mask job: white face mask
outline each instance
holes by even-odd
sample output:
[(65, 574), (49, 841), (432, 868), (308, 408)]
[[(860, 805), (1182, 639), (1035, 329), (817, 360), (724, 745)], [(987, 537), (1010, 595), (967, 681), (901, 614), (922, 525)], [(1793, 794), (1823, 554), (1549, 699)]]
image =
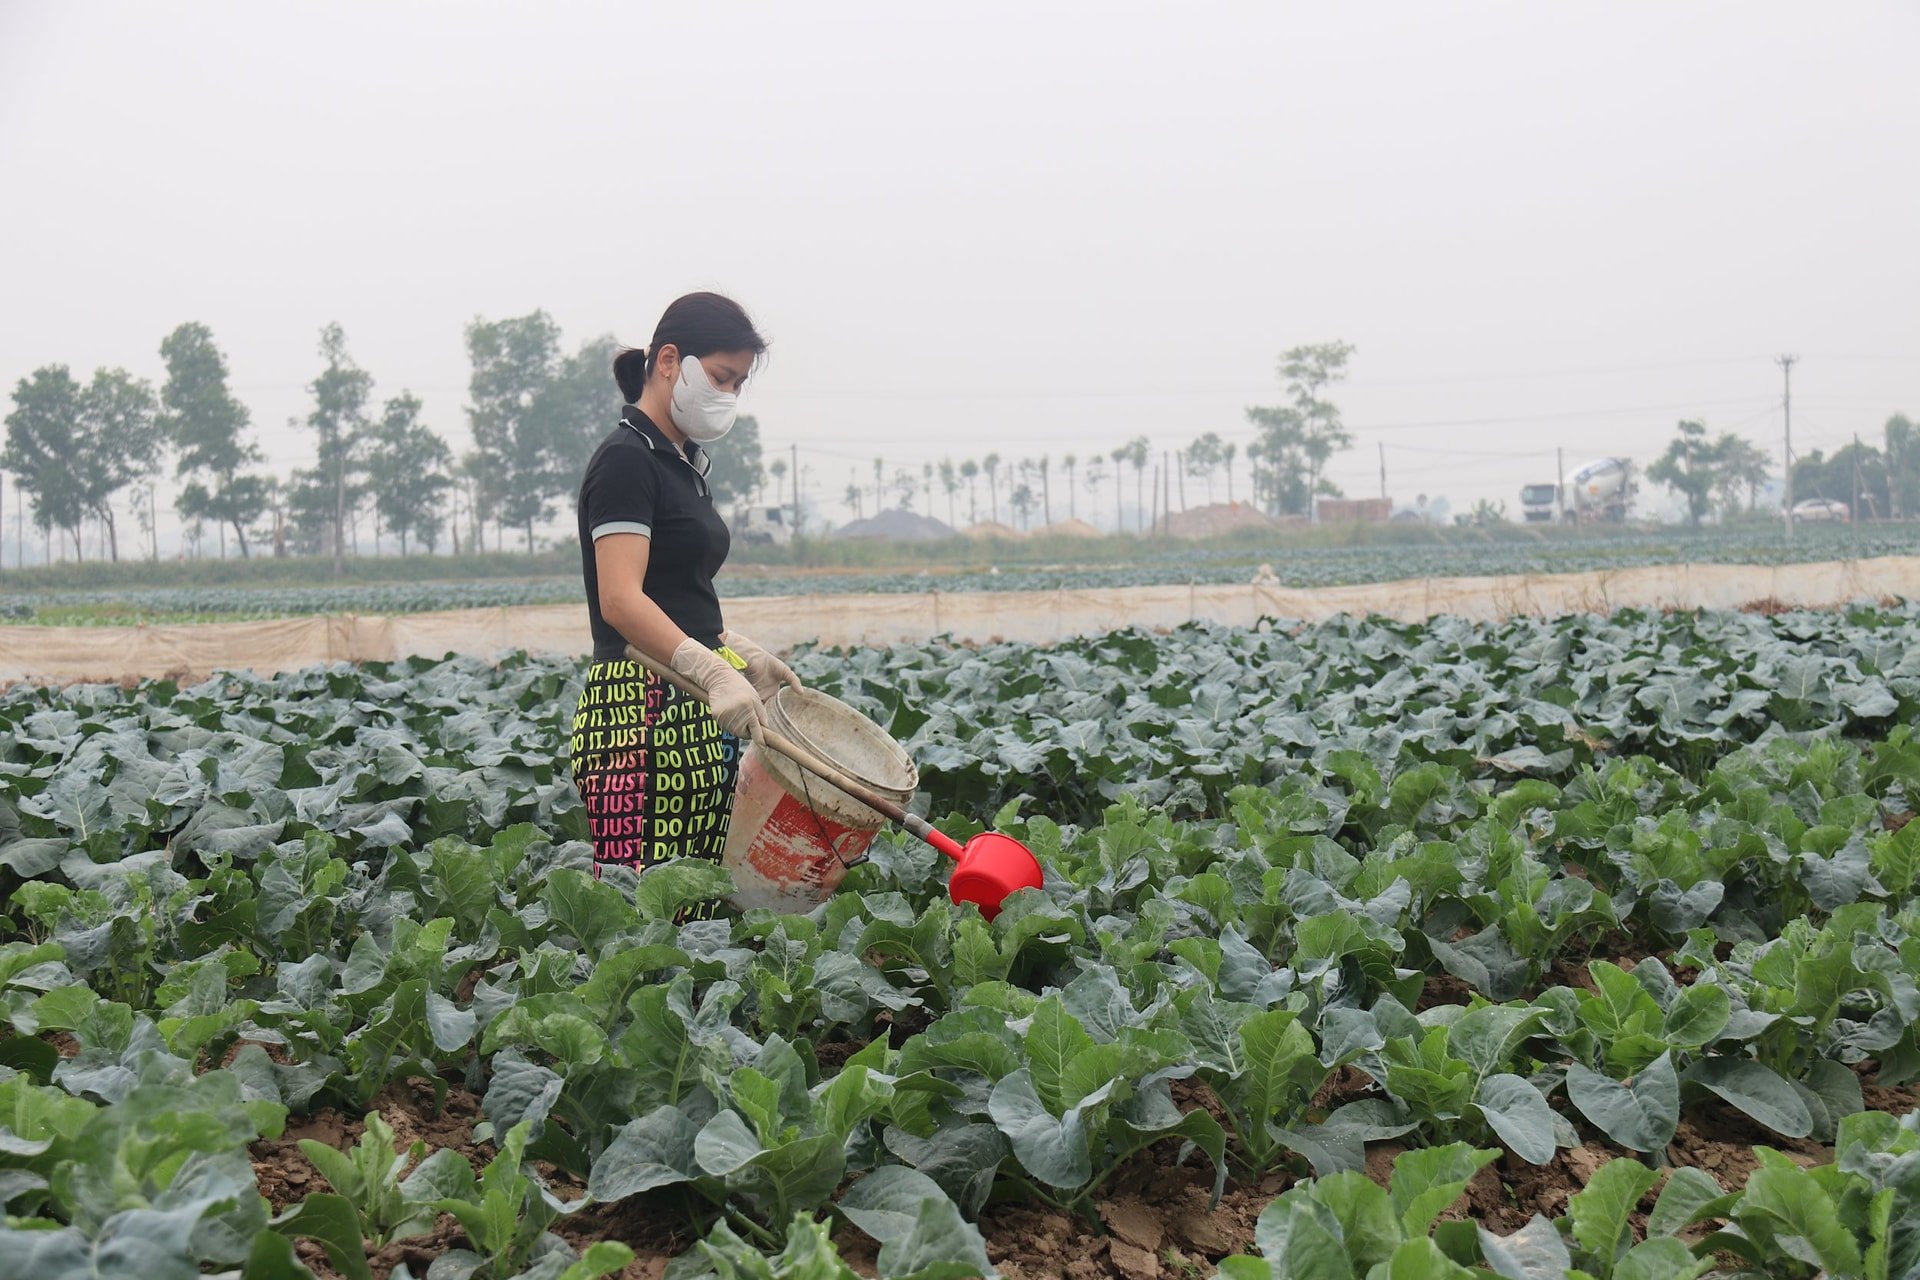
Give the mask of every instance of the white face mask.
[(729, 432), (737, 416), (737, 395), (715, 389), (699, 360), (694, 357), (683, 357), (680, 363), (680, 374), (672, 389), (670, 411), (674, 425), (690, 439), (703, 445), (717, 441)]

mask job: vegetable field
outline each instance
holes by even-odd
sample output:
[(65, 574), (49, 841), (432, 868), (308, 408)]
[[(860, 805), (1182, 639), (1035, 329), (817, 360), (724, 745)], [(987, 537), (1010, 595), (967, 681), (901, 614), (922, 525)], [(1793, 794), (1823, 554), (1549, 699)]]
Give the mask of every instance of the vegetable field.
[[(1772, 565), (1920, 554), (1920, 526), (1815, 527), (1798, 528), (1790, 542), (1777, 527), (1606, 534), (1508, 531), (1482, 539), (1473, 531), (1444, 531), (1419, 540), (1346, 546), (1291, 544), (1278, 538), (1269, 546), (1197, 547), (1160, 542), (1128, 543), (1126, 560), (1115, 561), (1097, 540), (1088, 543), (1085, 563), (1047, 566), (1004, 562), (903, 571), (823, 572), (737, 562), (716, 579), (722, 596), (1051, 590), (1251, 582), (1259, 563), (1268, 562), (1281, 586), (1328, 587), (1421, 578), (1566, 573), (1685, 563)], [(248, 620), (326, 613), (391, 614), (472, 608), (576, 603), (582, 598), (579, 575), (573, 571), (556, 577), (270, 586), (121, 586), (110, 589), (17, 590), (0, 594), (0, 622), (70, 625)], [(1023, 554), (1017, 543), (982, 555)], [(420, 573), (434, 573), (432, 558), (419, 557)]]
[(702, 865), (593, 878), (583, 816), (559, 758), (580, 672), (561, 662), (459, 660), (0, 694), (0, 1006), (0, 1276), (474, 1277), (1127, 1277), (1589, 1277), (1920, 1276), (1920, 822), (1920, 607), (1839, 614), (1691, 614), (1126, 632), (1042, 650), (1010, 645), (801, 654), (796, 669), (886, 723), (921, 762), (926, 800), (955, 835), (993, 823), (1034, 847), (1048, 874), (990, 923), (946, 901), (940, 855), (885, 835), (837, 896), (809, 915), (673, 923), (724, 874)]

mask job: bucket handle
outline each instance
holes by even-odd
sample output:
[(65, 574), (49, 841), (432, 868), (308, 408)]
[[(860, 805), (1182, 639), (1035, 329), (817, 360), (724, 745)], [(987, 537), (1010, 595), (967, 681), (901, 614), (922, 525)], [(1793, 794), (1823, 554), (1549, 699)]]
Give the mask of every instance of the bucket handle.
[[(764, 724), (753, 734), (753, 739), (776, 751), (890, 820), (898, 823), (914, 836), (928, 842), (951, 858), (958, 858), (961, 847), (918, 816), (849, 775), (841, 769)], [(704, 704), (707, 699), (702, 688), (665, 664), (650, 658), (636, 647), (628, 643), (625, 650), (628, 658)]]

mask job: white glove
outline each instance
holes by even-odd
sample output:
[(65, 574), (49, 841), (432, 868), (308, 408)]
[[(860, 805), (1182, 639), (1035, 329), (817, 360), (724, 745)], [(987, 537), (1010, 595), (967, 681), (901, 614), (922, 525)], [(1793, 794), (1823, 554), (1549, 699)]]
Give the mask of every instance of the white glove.
[(704, 690), (708, 705), (723, 730), (743, 739), (751, 739), (764, 722), (764, 710), (760, 697), (745, 675), (718, 654), (690, 637), (676, 649), (671, 660), (672, 669)]
[(722, 633), (722, 641), (747, 661), (745, 674), (763, 701), (772, 698), (783, 683), (798, 690), (803, 687), (798, 677), (786, 663), (747, 637), (735, 631), (727, 630)]

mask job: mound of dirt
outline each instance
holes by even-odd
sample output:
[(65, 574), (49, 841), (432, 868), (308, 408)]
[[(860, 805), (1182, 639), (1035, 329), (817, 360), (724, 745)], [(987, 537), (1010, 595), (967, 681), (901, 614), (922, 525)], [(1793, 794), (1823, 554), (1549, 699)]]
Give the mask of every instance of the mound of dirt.
[(960, 531), (963, 536), (978, 540), (995, 538), (1016, 539), (1026, 536), (1019, 531), (1002, 523), (988, 520), (970, 525)]
[(1100, 530), (1085, 521), (1075, 518), (1048, 524), (1035, 531), (1036, 535), (1068, 536), (1073, 537), (1098, 537), (1103, 536)]
[(933, 540), (954, 536), (954, 529), (938, 519), (899, 509), (882, 511), (875, 516), (851, 522), (834, 531), (835, 538), (871, 538), (897, 540)]
[(1249, 528), (1272, 528), (1276, 522), (1246, 502), (1210, 504), (1172, 513), (1166, 520), (1166, 530), (1174, 536), (1188, 538), (1207, 538)]

